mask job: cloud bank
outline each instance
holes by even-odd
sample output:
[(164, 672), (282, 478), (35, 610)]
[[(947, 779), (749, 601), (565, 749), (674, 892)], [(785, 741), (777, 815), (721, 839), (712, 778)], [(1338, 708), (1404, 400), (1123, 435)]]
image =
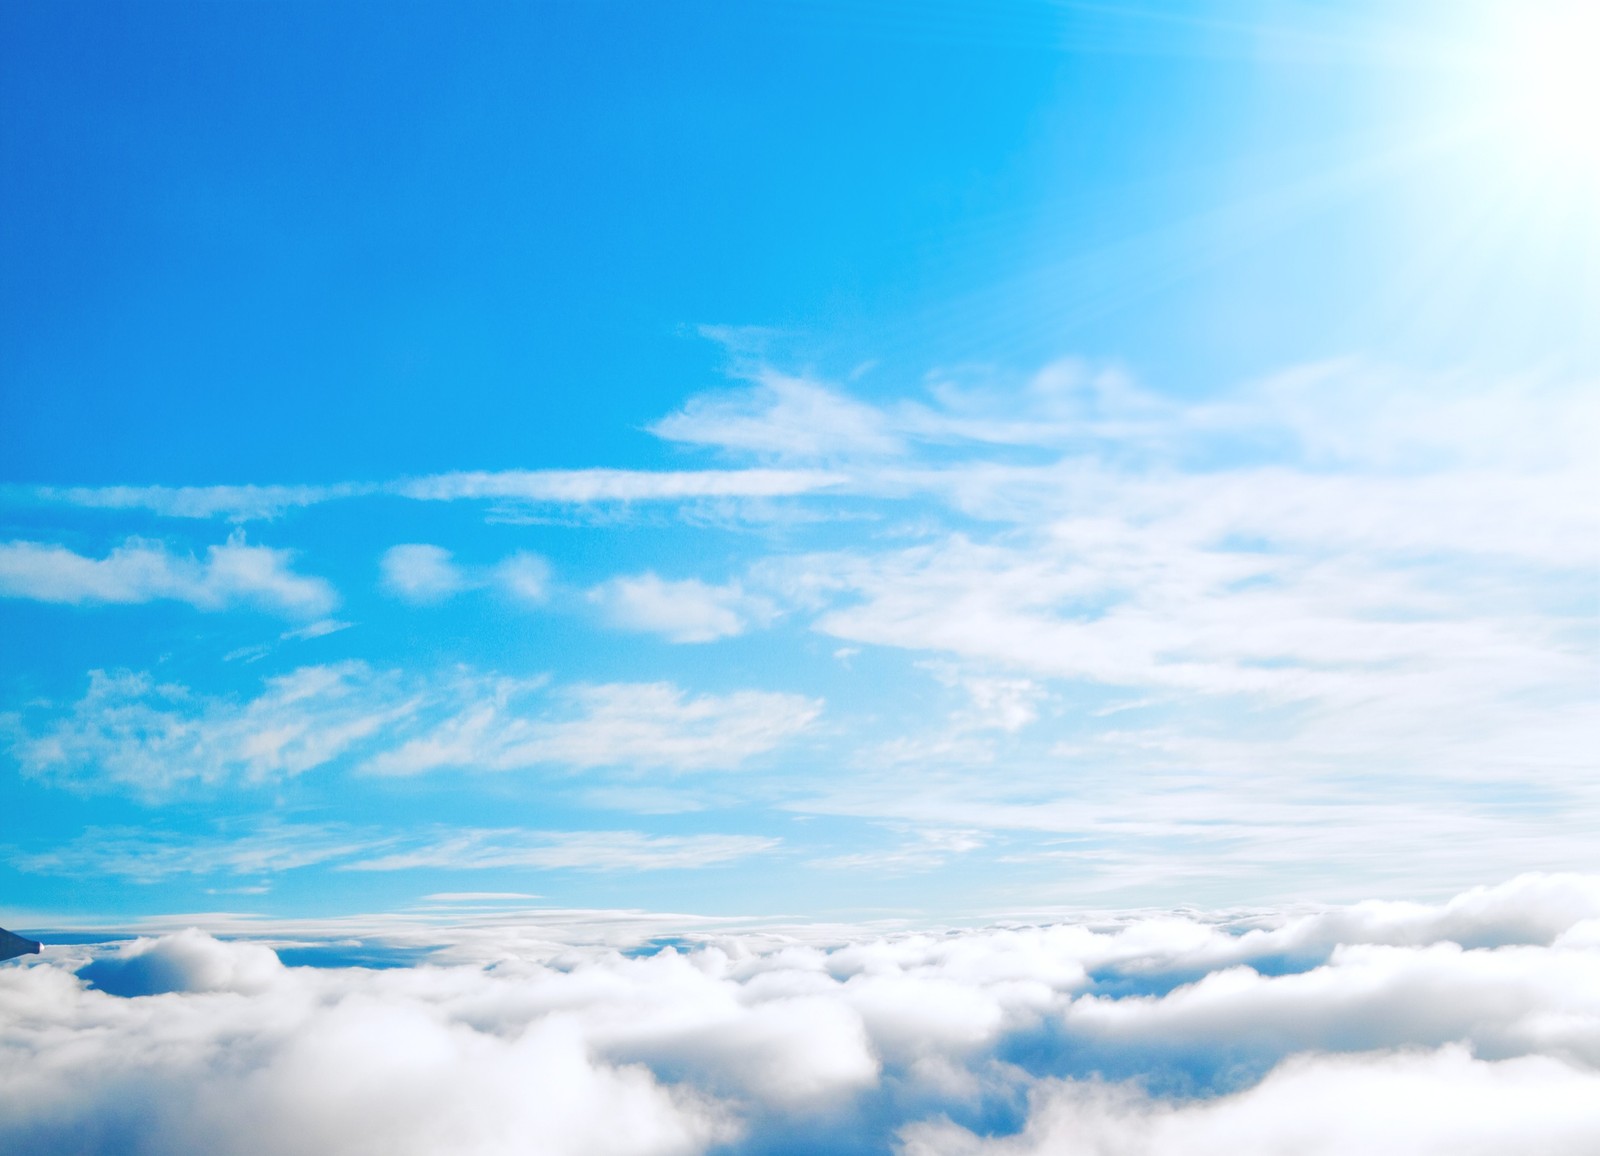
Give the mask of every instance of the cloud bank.
[(1139, 1156), (1388, 1153), (1584, 1156), (1600, 1143), (1600, 878), (1530, 875), (1435, 906), (1377, 903), (1299, 914), (1103, 916), (1088, 922), (878, 935), (800, 928), (728, 933), (692, 927), (674, 939), (595, 947), (527, 926), (482, 927), (417, 965), (392, 969), (286, 967), (263, 943), (223, 942), (195, 929), (106, 947), (48, 948), (43, 959), (0, 969), (0, 1127), (18, 1150), (157, 1153), (552, 1153), (883, 1153), (898, 1156)]

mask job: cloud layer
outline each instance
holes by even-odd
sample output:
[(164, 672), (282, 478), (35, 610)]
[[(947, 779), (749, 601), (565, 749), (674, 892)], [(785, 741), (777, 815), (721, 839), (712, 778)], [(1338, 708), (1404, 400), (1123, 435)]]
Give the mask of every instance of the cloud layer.
[(1104, 916), (1092, 922), (864, 937), (815, 927), (726, 934), (702, 929), (617, 951), (510, 924), (465, 933), (425, 965), (388, 970), (288, 968), (260, 943), (222, 942), (196, 929), (99, 948), (49, 948), (43, 960), (0, 970), (0, 1126), (20, 1150), (162, 1153), (513, 1153), (894, 1153), (900, 1156), (1139, 1156), (1375, 1153), (1588, 1154), (1600, 1139), (1600, 879), (1532, 875), (1437, 906), (1373, 904), (1302, 914)]

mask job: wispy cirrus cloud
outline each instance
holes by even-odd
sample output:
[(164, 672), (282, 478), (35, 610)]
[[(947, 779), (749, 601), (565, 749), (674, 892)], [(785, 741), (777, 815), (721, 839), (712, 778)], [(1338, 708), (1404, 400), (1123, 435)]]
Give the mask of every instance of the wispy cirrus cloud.
[(412, 775), (434, 770), (507, 771), (536, 768), (696, 771), (734, 769), (801, 734), (821, 712), (821, 702), (798, 695), (750, 690), (694, 696), (669, 683), (609, 684), (549, 689), (545, 678), (513, 679), (460, 669), (420, 678), (352, 662), (306, 667), (265, 680), (261, 693), (248, 699), (200, 694), (181, 684), (159, 682), (147, 673), (92, 671), (87, 694), (64, 710), (44, 703), (8, 720), (11, 753), (25, 776), (83, 790), (122, 790), (151, 798), (231, 784), (256, 788), (336, 764), (384, 775)]
[(708, 499), (767, 499), (811, 494), (837, 487), (847, 479), (840, 472), (818, 469), (784, 469), (636, 470), (599, 467), (571, 470), (458, 471), (378, 483), (352, 482), (325, 485), (107, 486), (9, 486), (0, 493), (12, 502), (56, 504), (92, 509), (143, 511), (163, 517), (198, 519), (220, 518), (237, 522), (275, 519), (298, 508), (361, 498), (386, 497), (431, 502), (478, 501), (534, 505), (566, 505), (691, 502)]
[(291, 871), (377, 853), (395, 844), (396, 838), (342, 824), (268, 821), (247, 826), (227, 822), (217, 834), (180, 833), (155, 827), (92, 827), (71, 841), (41, 852), (13, 852), (9, 858), (19, 870), (35, 874), (110, 877), (137, 883), (154, 883), (183, 876), (268, 878)]
[(539, 503), (574, 503), (680, 501), (705, 498), (766, 498), (798, 495), (829, 489), (845, 479), (830, 471), (753, 468), (732, 470), (653, 471), (596, 468), (576, 470), (469, 471), (439, 474), (392, 484), (393, 493), (422, 501), (499, 500)]
[(186, 876), (236, 878), (269, 881), (286, 873), (323, 865), (356, 872), (529, 870), (568, 870), (598, 872), (698, 869), (727, 863), (776, 849), (782, 841), (772, 837), (730, 834), (653, 835), (631, 830), (542, 830), (434, 826), (393, 832), (368, 825), (269, 821), (257, 823), (224, 822), (212, 833), (184, 833), (163, 829), (115, 827), (89, 829), (71, 842), (39, 852), (11, 851), (7, 858), (18, 869), (32, 874), (105, 876), (145, 885)]
[(515, 687), (479, 697), (419, 736), (371, 759), (364, 768), (374, 774), (407, 775), (447, 767), (506, 771), (541, 766), (638, 768), (680, 772), (734, 769), (805, 731), (821, 713), (823, 703), (797, 694), (747, 690), (721, 695), (690, 695), (670, 683), (621, 683), (571, 687), (559, 693), (556, 710), (530, 716), (514, 708)]
[(206, 519), (219, 517), (238, 522), (276, 518), (292, 509), (320, 504), (325, 502), (371, 495), (379, 490), (377, 486), (361, 483), (339, 483), (324, 485), (104, 486), (68, 486), (10, 487), (11, 496), (49, 503), (58, 503), (92, 509), (140, 510), (168, 517)]
[(293, 551), (250, 545), (236, 537), (223, 544), (208, 547), (203, 558), (173, 552), (164, 543), (131, 537), (102, 558), (88, 557), (59, 544), (23, 541), (0, 544), (0, 596), (76, 605), (141, 603), (159, 600), (182, 601), (203, 610), (213, 611), (244, 605), (292, 617), (313, 618), (325, 615), (338, 604), (338, 594), (327, 580), (295, 573), (291, 568)]
[(414, 715), (423, 704), (395, 674), (378, 674), (360, 662), (308, 667), (266, 680), (262, 693), (248, 700), (198, 694), (182, 684), (159, 682), (148, 673), (91, 671), (88, 690), (64, 715), (50, 710), (37, 724), (16, 723), (11, 750), (25, 776), (87, 790), (119, 789), (150, 797), (232, 782), (256, 787), (320, 768), (361, 747)]
[(697, 869), (726, 863), (775, 849), (781, 841), (763, 836), (703, 834), (678, 836), (650, 835), (635, 831), (532, 831), (513, 829), (487, 829), (445, 832), (430, 841), (397, 849), (387, 854), (353, 860), (342, 865), (346, 871), (393, 871), (419, 869), (476, 870), (519, 868), (592, 871), (631, 871)]

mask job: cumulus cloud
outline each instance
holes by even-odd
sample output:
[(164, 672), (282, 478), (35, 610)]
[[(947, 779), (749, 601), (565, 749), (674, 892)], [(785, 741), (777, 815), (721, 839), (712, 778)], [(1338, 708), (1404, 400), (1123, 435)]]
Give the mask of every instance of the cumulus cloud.
[[(886, 935), (797, 926), (738, 932), (687, 923), (664, 943), (660, 918), (631, 923), (633, 938), (608, 947), (587, 932), (480, 926), (426, 965), (383, 969), (287, 967), (260, 943), (220, 941), (194, 929), (100, 947), (47, 947), (43, 958), (0, 969), (0, 1128), (27, 1150), (259, 1153), (468, 1152), (775, 1154), (800, 1150), (905, 1156), (1153, 1156), (1351, 1152), (1585, 1156), (1600, 1144), (1600, 879), (1531, 876), (1441, 905), (1375, 905), (1301, 913), (1100, 915), (1095, 920)], [(1479, 947), (1447, 938), (1466, 912)], [(408, 932), (437, 943), (438, 928)]]
[(293, 617), (312, 618), (327, 614), (339, 601), (333, 587), (323, 579), (296, 574), (291, 570), (292, 551), (249, 545), (236, 536), (223, 545), (208, 547), (204, 559), (174, 553), (161, 543), (131, 537), (103, 558), (87, 557), (61, 545), (23, 541), (0, 544), (0, 596), (69, 604), (140, 603), (166, 599), (184, 602), (203, 610), (220, 610), (242, 604)]
[(601, 607), (609, 624), (621, 629), (658, 634), (673, 642), (698, 643), (739, 635), (753, 622), (768, 621), (776, 611), (768, 600), (746, 595), (738, 583), (711, 585), (696, 579), (665, 581), (652, 572), (639, 575), (614, 578), (589, 592), (589, 599)]
[(531, 603), (542, 602), (549, 596), (551, 577), (551, 566), (543, 557), (526, 551), (519, 551), (508, 556), (493, 568), (491, 580), (513, 597)]
[(391, 595), (415, 604), (438, 603), (466, 590), (494, 586), (522, 602), (541, 603), (549, 596), (550, 565), (544, 558), (527, 551), (513, 553), (494, 566), (463, 566), (457, 562), (451, 552), (436, 544), (399, 544), (388, 549), (380, 559), (381, 586)]
[(545, 678), (511, 679), (460, 668), (422, 677), (351, 662), (302, 668), (267, 680), (253, 699), (201, 695), (180, 684), (158, 682), (149, 673), (93, 671), (86, 694), (65, 711), (46, 705), (5, 720), (12, 754), (25, 776), (82, 789), (124, 789), (151, 799), (227, 782), (256, 787), (343, 762), (377, 774), (414, 774), (446, 767), (505, 772), (539, 766), (684, 771), (734, 769), (802, 733), (822, 711), (821, 701), (793, 694), (752, 690), (694, 696), (669, 683), (581, 685), (548, 692)]
[(438, 602), (466, 588), (467, 578), (455, 563), (449, 550), (430, 544), (401, 544), (388, 549), (380, 560), (380, 572), (383, 585), (390, 593), (407, 601), (418, 603)]

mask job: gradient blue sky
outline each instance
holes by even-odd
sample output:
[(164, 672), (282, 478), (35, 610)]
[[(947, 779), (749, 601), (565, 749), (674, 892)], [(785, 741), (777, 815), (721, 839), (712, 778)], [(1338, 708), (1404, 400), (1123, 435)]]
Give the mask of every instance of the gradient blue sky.
[(0, 50), (0, 814), (0, 916), (24, 927), (202, 910), (304, 916), (419, 909), (459, 894), (562, 906), (859, 918), (1444, 893), (1530, 869), (1592, 869), (1596, 821), (1596, 381), (1600, 360), (1600, 160), (1581, 125), (1596, 28), (1559, 4), (1240, 2), (1195, 4), (4, 4)]

